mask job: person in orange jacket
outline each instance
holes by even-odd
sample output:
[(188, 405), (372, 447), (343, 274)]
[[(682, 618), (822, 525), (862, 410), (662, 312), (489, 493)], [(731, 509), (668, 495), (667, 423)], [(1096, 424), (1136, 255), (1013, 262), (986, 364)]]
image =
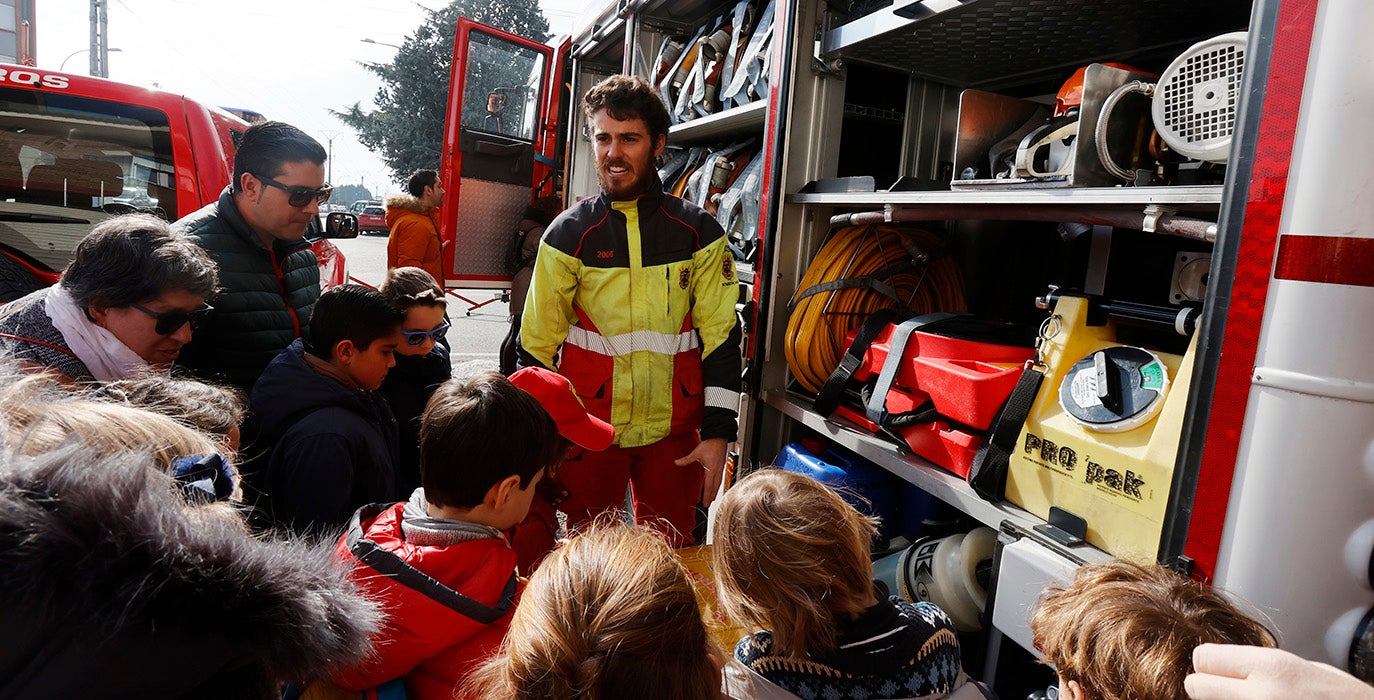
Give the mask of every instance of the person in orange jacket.
[(418, 170), (409, 177), (407, 184), (408, 195), (392, 195), (385, 200), (386, 218), (390, 233), (387, 249), (387, 269), (410, 266), (422, 268), (442, 285), (444, 280), (442, 265), (442, 246), (438, 223), (439, 209), (444, 193), (435, 170)]

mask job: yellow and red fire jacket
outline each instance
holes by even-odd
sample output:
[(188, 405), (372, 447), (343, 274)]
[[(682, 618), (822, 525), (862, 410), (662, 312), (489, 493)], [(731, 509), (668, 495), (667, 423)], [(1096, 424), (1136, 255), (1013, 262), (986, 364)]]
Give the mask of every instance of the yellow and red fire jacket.
[(613, 425), (619, 447), (649, 445), (670, 434), (699, 429), (701, 438), (736, 438), (740, 375), (740, 330), (735, 309), (740, 287), (722, 227), (700, 207), (663, 192), (657, 182), (638, 200), (613, 202), (604, 194), (577, 203), (550, 224), (540, 247), (521, 323), (521, 364), (551, 367), (568, 377), (589, 411)]

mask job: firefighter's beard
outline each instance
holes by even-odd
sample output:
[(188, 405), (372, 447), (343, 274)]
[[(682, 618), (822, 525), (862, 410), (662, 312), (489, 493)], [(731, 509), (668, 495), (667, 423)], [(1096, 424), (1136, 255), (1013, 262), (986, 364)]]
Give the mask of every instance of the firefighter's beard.
[(627, 160), (622, 159), (613, 161), (604, 161), (597, 166), (597, 179), (601, 188), (612, 201), (632, 200), (643, 194), (649, 187), (655, 176), (655, 172), (652, 167), (652, 160), (642, 163), (633, 163)]

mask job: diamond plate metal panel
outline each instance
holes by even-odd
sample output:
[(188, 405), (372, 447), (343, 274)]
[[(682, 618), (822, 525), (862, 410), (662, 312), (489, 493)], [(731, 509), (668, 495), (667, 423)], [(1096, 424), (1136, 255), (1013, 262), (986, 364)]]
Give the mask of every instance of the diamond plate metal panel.
[(509, 279), (510, 275), (507, 265), (508, 254), (521, 216), (530, 202), (530, 186), (514, 185), (463, 177), (458, 195), (454, 264), (449, 278), (458, 280), (475, 278), (485, 280), (494, 278)]
[(921, 77), (966, 87), (1008, 85), (1051, 76), (1093, 62), (1159, 50), (1176, 54), (1198, 40), (1245, 27), (1251, 14), (1249, 0), (1156, 0), (1147, 3), (1118, 0), (964, 0), (960, 3), (898, 0), (892, 6), (830, 31), (825, 47), (839, 57), (905, 69)]

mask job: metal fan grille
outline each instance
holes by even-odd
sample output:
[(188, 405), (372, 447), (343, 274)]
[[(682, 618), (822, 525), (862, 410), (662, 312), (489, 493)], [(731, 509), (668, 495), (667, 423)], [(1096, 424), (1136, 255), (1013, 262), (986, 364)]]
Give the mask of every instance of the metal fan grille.
[(1163, 123), (1157, 126), (1172, 133), (1176, 139), (1185, 143), (1205, 146), (1230, 139), (1235, 126), (1244, 62), (1244, 45), (1226, 45), (1188, 57), (1178, 71), (1162, 86), (1164, 106)]

